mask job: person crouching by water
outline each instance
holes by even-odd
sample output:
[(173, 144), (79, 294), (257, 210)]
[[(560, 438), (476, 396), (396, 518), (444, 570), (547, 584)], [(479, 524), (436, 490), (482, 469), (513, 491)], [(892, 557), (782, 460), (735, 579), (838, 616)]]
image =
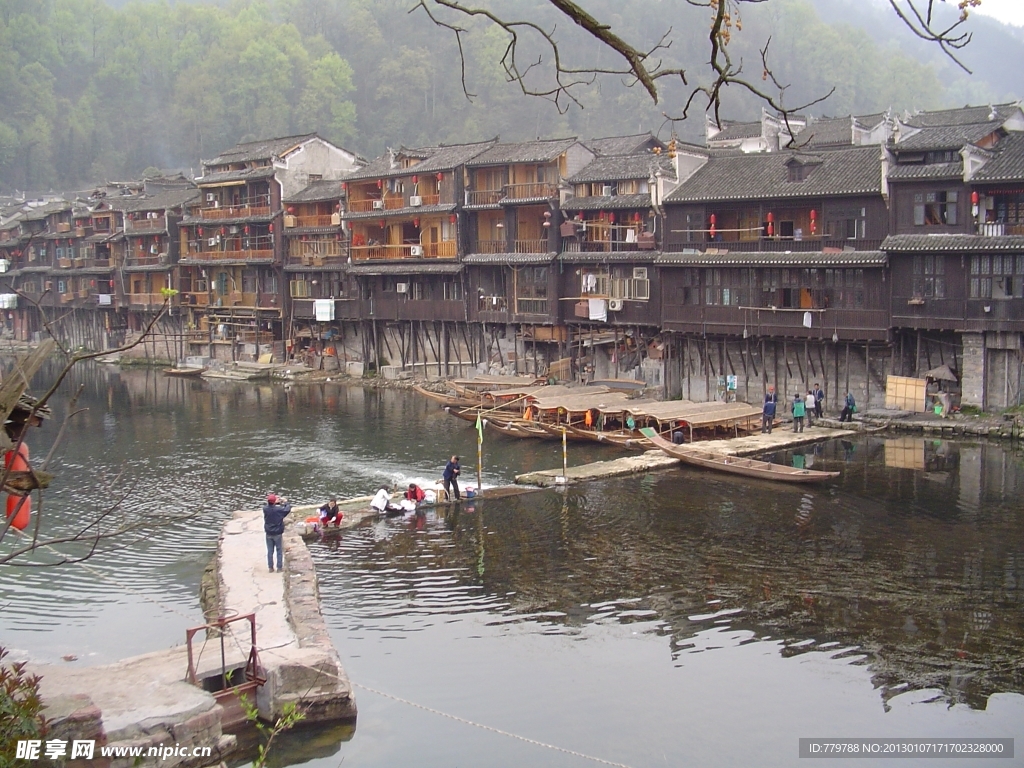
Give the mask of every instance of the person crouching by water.
[(404, 494), (404, 498), (418, 504), (419, 503), (424, 501), (426, 497), (425, 491), (414, 483), (410, 483)]
[(459, 456), (453, 455), (446, 465), (442, 476), (444, 488), (449, 500), (454, 496), (455, 501), (460, 499), (460, 491), (458, 483), (458, 479), (461, 469), (459, 462)]
[(401, 508), (395, 505), (390, 502), (390, 493), (387, 487), (381, 487), (377, 492), (370, 503), (371, 508), (384, 515), (391, 514), (397, 514), (402, 512)]
[(794, 400), (791, 407), (793, 418), (793, 432), (803, 432), (804, 424), (804, 419), (806, 412), (806, 407), (804, 402), (799, 393), (794, 395)]
[(765, 396), (762, 415), (762, 433), (771, 434), (776, 413), (777, 404), (777, 400), (774, 388), (770, 388), (768, 392)]
[(292, 507), (284, 497), (280, 497), (271, 492), (267, 496), (267, 503), (263, 506), (264, 526), (266, 536), (268, 571), (274, 572), (274, 553), (276, 549), (276, 567), (278, 572), (283, 571), (283, 543), (284, 519), (292, 512)]
[(332, 496), (326, 504), (322, 505), (319, 509), (319, 513), (320, 523), (323, 528), (329, 525), (339, 526), (343, 517), (343, 515), (338, 506), (336, 498)]

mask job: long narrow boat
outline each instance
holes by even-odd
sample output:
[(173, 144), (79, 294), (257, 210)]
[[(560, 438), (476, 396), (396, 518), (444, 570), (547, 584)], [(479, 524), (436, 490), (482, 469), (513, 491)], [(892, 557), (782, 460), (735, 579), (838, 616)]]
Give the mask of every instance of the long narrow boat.
[(429, 399), (444, 403), (452, 402), (452, 393), (440, 393), (429, 390), (420, 385), (414, 385), (413, 390)]
[(485, 416), (485, 421), (488, 428), (493, 428), (501, 433), (515, 437), (528, 437), (544, 439), (548, 440), (555, 439), (553, 435), (535, 423), (521, 419), (512, 419), (505, 421), (492, 419)]
[(640, 431), (658, 448), (668, 455), (688, 464), (739, 475), (777, 481), (797, 483), (810, 483), (833, 479), (839, 476), (840, 472), (827, 472), (797, 468), (753, 459), (729, 456), (708, 451), (695, 450), (689, 446), (676, 445), (660, 436), (653, 429), (644, 428)]
[(185, 377), (199, 376), (208, 370), (204, 367), (176, 367), (174, 368), (167, 368), (163, 369), (163, 373), (170, 376)]
[(594, 442), (606, 445), (611, 445), (632, 450), (650, 450), (653, 446), (649, 440), (633, 431), (626, 430), (604, 431), (561, 425), (542, 423), (539, 425), (560, 439), (563, 426), (565, 427), (568, 439), (583, 442)]

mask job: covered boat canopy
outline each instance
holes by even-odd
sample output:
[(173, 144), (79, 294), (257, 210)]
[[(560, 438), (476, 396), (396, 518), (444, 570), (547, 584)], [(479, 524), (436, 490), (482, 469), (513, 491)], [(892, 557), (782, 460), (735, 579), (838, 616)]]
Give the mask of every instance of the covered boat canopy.
[(481, 375), (470, 379), (455, 379), (452, 384), (469, 389), (480, 391), (504, 390), (527, 387), (534, 388), (543, 384), (546, 379), (528, 376)]
[(689, 427), (691, 435), (694, 428), (729, 427), (737, 428), (742, 424), (746, 429), (751, 419), (761, 419), (761, 409), (742, 402), (729, 403), (715, 402), (696, 403), (687, 401), (661, 401), (652, 403), (634, 403), (627, 409), (637, 420), (644, 418), (657, 422), (661, 431), (665, 431), (666, 425), (671, 426), (684, 423)]
[(612, 413), (622, 413), (626, 411), (626, 405), (630, 402), (627, 395), (619, 392), (603, 392), (580, 394), (578, 389), (571, 394), (537, 398), (533, 405), (542, 411), (558, 410), (570, 413), (581, 413), (595, 409), (606, 415)]

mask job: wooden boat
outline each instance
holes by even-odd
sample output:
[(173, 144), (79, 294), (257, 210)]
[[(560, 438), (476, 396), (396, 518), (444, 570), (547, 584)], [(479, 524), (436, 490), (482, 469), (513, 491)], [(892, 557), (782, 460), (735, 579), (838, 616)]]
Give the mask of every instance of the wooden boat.
[(429, 399), (443, 403), (450, 403), (453, 399), (451, 393), (440, 393), (431, 391), (419, 385), (414, 385), (413, 390)]
[(163, 373), (170, 376), (187, 377), (200, 376), (209, 369), (202, 367), (173, 367), (169, 368), (163, 369)]
[[(515, 437), (530, 437), (550, 440), (555, 439), (553, 435), (536, 423), (520, 419), (495, 420), (485, 417), (486, 426), (507, 435)], [(561, 439), (560, 433), (557, 439)]]
[(657, 434), (653, 429), (645, 428), (640, 431), (658, 448), (668, 455), (688, 464), (705, 468), (744, 476), (785, 482), (802, 483), (820, 482), (838, 477), (840, 472), (827, 472), (797, 468), (753, 459), (729, 456), (708, 451), (695, 450), (689, 445), (676, 445)]
[(560, 440), (563, 427), (565, 428), (568, 439), (579, 442), (593, 442), (605, 445), (611, 445), (632, 450), (650, 450), (653, 446), (650, 441), (634, 432), (626, 430), (602, 431), (571, 426), (543, 423), (538, 425)]

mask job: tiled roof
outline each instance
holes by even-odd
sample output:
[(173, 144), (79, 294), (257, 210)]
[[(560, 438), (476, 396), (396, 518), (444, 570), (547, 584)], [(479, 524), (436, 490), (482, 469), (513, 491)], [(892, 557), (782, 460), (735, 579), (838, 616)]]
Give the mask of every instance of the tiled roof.
[(888, 175), (889, 180), (930, 179), (963, 178), (963, 166), (962, 162), (923, 164), (908, 164), (891, 166)]
[(350, 274), (363, 275), (394, 275), (417, 274), (458, 274), (462, 269), (462, 263), (426, 263), (418, 262), (416, 263), (365, 264), (354, 265), (349, 268)]
[(300, 202), (315, 202), (335, 200), (339, 200), (345, 196), (341, 180), (319, 180), (313, 182), (290, 197), (285, 199), (285, 203)]
[(586, 165), (583, 169), (571, 177), (567, 181), (572, 184), (596, 181), (612, 181), (632, 179), (647, 179), (659, 170), (670, 173), (675, 176), (672, 160), (665, 155), (656, 155), (648, 153), (636, 155), (599, 156)]
[(1017, 102), (996, 105), (968, 106), (960, 108), (920, 112), (914, 115), (909, 116), (901, 122), (917, 127), (951, 126), (984, 123), (992, 121), (1004, 122), (1019, 106)]
[(311, 139), (317, 137), (316, 133), (275, 138), (237, 144), (236, 146), (223, 152), (212, 160), (204, 161), (204, 166), (212, 166), (261, 160), (267, 160), (281, 155)]
[(463, 257), (463, 263), (479, 265), (540, 265), (549, 263), (554, 259), (555, 253), (538, 254), (494, 253), (471, 253)]
[(1002, 121), (983, 123), (922, 128), (919, 132), (900, 140), (893, 146), (896, 151), (943, 149), (958, 149), (967, 144), (977, 142), (999, 129)]
[(230, 181), (248, 181), (274, 177), (275, 169), (272, 165), (258, 168), (210, 173), (196, 179), (197, 186), (202, 187)]
[(134, 197), (121, 201), (120, 209), (124, 211), (161, 211), (182, 206), (199, 199), (200, 194), (194, 186), (190, 188), (181, 188), (165, 191), (158, 194)]
[(891, 235), (885, 238), (881, 246), (882, 250), (889, 252), (925, 252), (948, 251), (1009, 251), (1024, 252), (1024, 236), (986, 236), (963, 234), (935, 234), (933, 235)]
[(626, 136), (599, 138), (591, 139), (584, 142), (586, 146), (599, 156), (607, 156), (646, 153), (648, 144), (652, 142), (665, 149), (666, 144), (649, 133)]
[(852, 141), (853, 129), (851, 117), (841, 117), (839, 118), (825, 118), (816, 120), (797, 133), (795, 140), (796, 146), (818, 146), (851, 145)]
[(887, 254), (881, 251), (868, 251), (846, 250), (835, 253), (813, 252), (756, 252), (708, 253), (693, 250), (676, 253), (660, 253), (655, 260), (658, 265), (710, 265), (733, 266), (827, 266), (860, 265), (883, 266), (887, 263)]
[(736, 141), (744, 139), (761, 137), (762, 133), (762, 126), (760, 121), (750, 122), (733, 122), (721, 121), (722, 130), (710, 137), (708, 142)]
[(1018, 132), (1011, 132), (996, 145), (992, 158), (980, 169), (973, 175), (973, 181), (978, 182), (1013, 181), (1024, 181), (1024, 133)]
[(365, 212), (346, 212), (341, 218), (352, 221), (370, 219), (379, 219), (400, 216), (418, 215), (437, 213), (447, 213), (455, 210), (455, 204), (448, 204), (430, 205), (415, 207), (408, 207), (397, 209), (376, 210)]
[(792, 152), (780, 152), (713, 157), (665, 199), (667, 203), (684, 202), (796, 198), (830, 195), (881, 194), (880, 149), (875, 146), (831, 150), (814, 157), (822, 162), (814, 166), (807, 178), (800, 182), (790, 182), (787, 162), (807, 156)]
[(546, 162), (555, 159), (578, 141), (574, 136), (569, 138), (496, 144), (467, 163), (470, 167), (479, 167), (491, 165), (500, 165), (513, 163)]
[(54, 213), (66, 211), (71, 209), (71, 204), (63, 201), (51, 202), (41, 206), (33, 207), (26, 209), (23, 219), (25, 221), (32, 221), (41, 220)]
[(560, 207), (566, 211), (583, 210), (621, 209), (626, 208), (648, 208), (652, 205), (650, 193), (641, 193), (637, 194), (608, 196), (580, 197), (570, 198)]
[(385, 178), (450, 170), (459, 167), (482, 152), (495, 145), (496, 139), (482, 142), (410, 149), (402, 147), (397, 154), (419, 158), (420, 162), (411, 167), (393, 167), (390, 155), (384, 155), (375, 159), (362, 168), (347, 176), (346, 180), (359, 180)]
[(597, 251), (565, 252), (559, 254), (559, 260), (568, 263), (586, 263), (599, 262), (608, 263), (617, 262), (650, 264), (656, 261), (658, 254), (653, 251), (617, 251), (611, 252)]

